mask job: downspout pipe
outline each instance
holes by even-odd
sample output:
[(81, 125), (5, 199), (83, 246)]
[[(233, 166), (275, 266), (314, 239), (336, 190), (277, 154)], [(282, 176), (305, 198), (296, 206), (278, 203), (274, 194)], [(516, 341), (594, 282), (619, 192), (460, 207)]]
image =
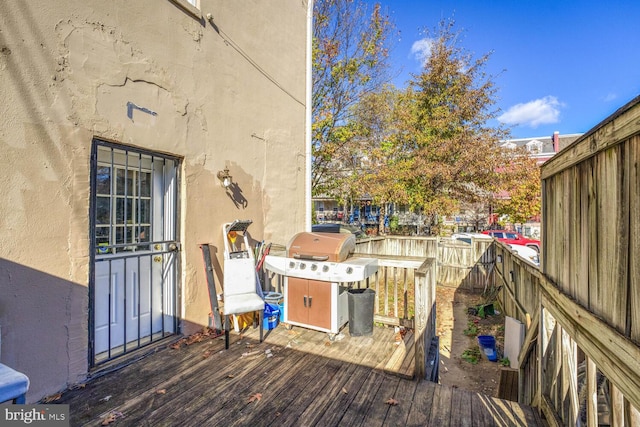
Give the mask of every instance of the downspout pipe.
[(307, 45), (306, 60), (307, 64), (306, 71), (306, 116), (305, 120), (306, 124), (305, 144), (306, 150), (305, 157), (306, 169), (305, 192), (305, 231), (311, 231), (312, 219), (312, 190), (311, 186), (312, 172), (312, 79), (312, 53), (313, 31), (313, 0), (308, 0), (307, 9)]

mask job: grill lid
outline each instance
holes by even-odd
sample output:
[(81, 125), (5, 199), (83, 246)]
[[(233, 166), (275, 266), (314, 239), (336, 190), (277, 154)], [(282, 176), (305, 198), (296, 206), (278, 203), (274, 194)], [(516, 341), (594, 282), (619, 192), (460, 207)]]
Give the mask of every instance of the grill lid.
[(342, 262), (355, 252), (356, 240), (354, 234), (338, 233), (301, 232), (293, 236), (287, 247), (287, 253), (289, 257), (300, 259), (306, 259), (320, 261)]

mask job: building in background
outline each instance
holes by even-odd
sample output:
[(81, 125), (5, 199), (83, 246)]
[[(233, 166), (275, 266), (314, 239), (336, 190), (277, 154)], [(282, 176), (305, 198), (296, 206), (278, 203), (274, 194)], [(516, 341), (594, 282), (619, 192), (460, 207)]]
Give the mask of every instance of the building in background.
[(501, 141), (500, 147), (512, 149), (519, 147), (525, 148), (531, 157), (536, 159), (539, 165), (541, 165), (560, 151), (568, 146), (580, 137), (581, 133), (562, 135), (557, 131), (550, 137), (536, 137), (512, 139)]
[[(562, 135), (557, 131), (549, 137), (536, 137), (513, 139), (502, 141), (500, 146), (505, 149), (525, 148), (530, 157), (536, 159), (538, 166), (540, 166), (560, 151), (569, 146), (583, 134), (580, 133)], [(538, 239), (540, 238), (540, 217), (536, 216), (523, 224), (508, 224), (508, 228), (512, 228), (526, 236)], [(488, 227), (495, 227), (500, 220), (497, 214), (489, 214)], [(493, 196), (497, 198), (509, 198), (507, 191)]]

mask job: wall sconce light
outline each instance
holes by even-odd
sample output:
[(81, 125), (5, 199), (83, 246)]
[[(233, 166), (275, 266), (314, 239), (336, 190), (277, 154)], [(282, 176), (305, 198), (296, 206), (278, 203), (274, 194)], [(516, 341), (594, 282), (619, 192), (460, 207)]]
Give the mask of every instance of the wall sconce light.
[(229, 172), (228, 168), (224, 167), (226, 168), (222, 171), (219, 171), (217, 174), (218, 179), (220, 179), (222, 185), (225, 189), (229, 187), (231, 185), (232, 181), (232, 177), (229, 173)]
[(503, 255), (499, 254), (497, 256), (496, 262), (498, 263), (502, 263), (502, 256)]

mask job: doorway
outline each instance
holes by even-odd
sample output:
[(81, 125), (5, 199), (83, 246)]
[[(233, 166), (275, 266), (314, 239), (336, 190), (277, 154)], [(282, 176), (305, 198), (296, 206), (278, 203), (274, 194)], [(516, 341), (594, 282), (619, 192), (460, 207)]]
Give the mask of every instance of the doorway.
[(95, 139), (93, 143), (91, 163), (91, 196), (90, 219), (91, 236), (90, 309), (90, 366), (93, 367), (177, 333), (177, 291), (180, 243), (177, 230), (179, 158), (141, 150)]

